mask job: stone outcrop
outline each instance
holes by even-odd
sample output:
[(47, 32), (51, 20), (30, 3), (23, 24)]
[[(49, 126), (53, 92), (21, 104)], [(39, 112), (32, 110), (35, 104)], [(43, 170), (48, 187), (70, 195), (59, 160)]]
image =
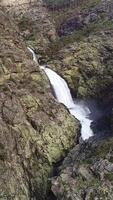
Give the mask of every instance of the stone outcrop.
[[(113, 24), (112, 26), (113, 20), (113, 4), (112, 0), (108, 1), (104, 0), (99, 0), (101, 1), (91, 1), (87, 2), (87, 7), (85, 3), (84, 4), (84, 5), (79, 8), (78, 7), (78, 11), (75, 10), (75, 14), (74, 12), (72, 16), (71, 15), (66, 17), (67, 19), (63, 21), (62, 22), (58, 27), (57, 30), (60, 37), (68, 35), (73, 34), (74, 30), (76, 32), (80, 30), (85, 31), (87, 32), (87, 28), (90, 32), (96, 29), (98, 30), (99, 29), (113, 28)], [(76, 6), (75, 7), (76, 9)]]
[(6, 8), (7, 8), (7, 12), (9, 13), (9, 16), (13, 16), (15, 20), (15, 21), (19, 27), (19, 30), (24, 39), (25, 40), (30, 42), (27, 42), (31, 45), (36, 47), (40, 49), (41, 47), (45, 48), (45, 46), (52, 41), (55, 41), (56, 37), (56, 33), (54, 25), (54, 23), (50, 17), (49, 13), (48, 13), (46, 8), (43, 4), (43, 1), (41, 0), (18, 0), (20, 1), (12, 0), (2, 0), (0, 4)]
[(79, 1), (81, 2), (79, 6), (68, 7), (67, 9), (62, 9), (59, 11), (55, 11), (52, 15), (53, 20), (54, 18), (55, 24), (55, 25), (58, 35), (62, 37), (54, 43), (56, 44), (52, 44), (53, 47), (50, 54), (52, 54), (52, 52), (57, 53), (58, 50), (65, 46), (72, 44), (76, 41), (80, 41), (84, 38), (86, 38), (92, 33), (96, 33), (103, 31), (113, 30), (113, 4), (112, 0), (107, 1), (105, 0), (93, 0), (95, 1), (89, 0)]
[(50, 62), (48, 63), (53, 67), (54, 65), (54, 69), (64, 77), (68, 83), (73, 92), (74, 92), (75, 96), (82, 97), (90, 97), (102, 99), (102, 98), (112, 102), (113, 97), (113, 93), (111, 89), (113, 86), (112, 72), (113, 54), (113, 32), (111, 31), (107, 31), (103, 32), (95, 34), (90, 35), (88, 38), (85, 38), (79, 42), (75, 42), (71, 45), (67, 46), (67, 48), (61, 50), (58, 54), (58, 61), (57, 59)]
[(53, 178), (52, 183), (52, 190), (56, 196), (58, 200), (84, 200), (82, 199), (89, 200), (98, 200), (102, 199), (111, 200), (113, 199), (113, 139), (110, 139), (105, 141), (97, 143), (88, 143), (77, 146), (70, 152), (68, 156), (64, 161), (62, 167), (60, 168), (58, 176)]

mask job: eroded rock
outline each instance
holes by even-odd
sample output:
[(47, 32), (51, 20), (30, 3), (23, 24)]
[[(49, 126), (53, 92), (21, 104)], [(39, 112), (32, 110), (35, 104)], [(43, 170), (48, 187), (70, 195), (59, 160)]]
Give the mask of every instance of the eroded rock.
[(34, 199), (41, 200), (46, 198), (48, 189), (49, 188), (48, 179), (52, 172), (53, 166), (61, 157), (65, 156), (66, 152), (76, 143), (77, 135), (79, 131), (79, 126), (78, 121), (71, 117), (68, 111), (63, 106), (58, 104), (52, 94), (51, 88), (47, 79), (43, 73), (40, 70), (38, 65), (32, 61), (32, 56), (27, 49), (13, 21), (11, 21), (3, 8), (0, 8), (0, 64), (1, 68), (0, 73), (0, 177), (1, 175), (0, 184), (0, 199), (23, 200)]
[(108, 139), (110, 140), (100, 142), (97, 144), (95, 143), (83, 144), (76, 147), (70, 152), (68, 156), (64, 161), (62, 166), (60, 169), (59, 174), (58, 176), (53, 178), (52, 183), (52, 190), (56, 196), (58, 200), (78, 200), (87, 199), (85, 200), (98, 199), (107, 199), (112, 200), (113, 196), (113, 183), (112, 185), (113, 179), (112, 180), (113, 175), (112, 168), (113, 164), (112, 155), (112, 145), (113, 139)]

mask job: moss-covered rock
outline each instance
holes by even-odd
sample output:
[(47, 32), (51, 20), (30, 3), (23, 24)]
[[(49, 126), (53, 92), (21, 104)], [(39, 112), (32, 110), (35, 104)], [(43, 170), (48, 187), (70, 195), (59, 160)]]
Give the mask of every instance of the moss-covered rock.
[(83, 39), (82, 41), (73, 43), (73, 45), (68, 46), (66, 50), (61, 50), (58, 54), (58, 60), (60, 57), (60, 63), (61, 61), (60, 67), (56, 60), (50, 63), (52, 68), (52, 66), (54, 66), (56, 70), (60, 74), (65, 78), (68, 83), (70, 87), (78, 97), (88, 97), (101, 98), (112, 99), (113, 95), (112, 90), (110, 89), (113, 85), (112, 74), (112, 66), (113, 58), (112, 60), (113, 52), (113, 35), (112, 31), (108, 33), (104, 32), (99, 34), (99, 33), (95, 35), (91, 35), (87, 38)]
[(113, 139), (109, 139), (109, 140), (101, 142), (97, 143), (99, 144), (94, 143), (86, 144), (85, 143), (76, 147), (70, 152), (68, 156), (64, 161), (60, 172), (58, 177), (53, 178), (52, 183), (52, 189), (58, 200), (73, 200), (78, 199), (82, 200), (84, 198), (83, 197), (89, 200), (98, 199), (102, 199), (111, 200), (113, 197), (113, 183), (112, 185), (113, 167), (112, 156), (113, 150), (112, 145), (113, 147)]
[(79, 131), (79, 122), (73, 118), (65, 108), (63, 105), (57, 103), (52, 94), (52, 91), (48, 80), (40, 70), (38, 65), (32, 61), (32, 56), (26, 47), (13, 21), (11, 22), (4, 9), (0, 7), (0, 80), (0, 151), (0, 199), (3, 200), (7, 199), (16, 200), (26, 200), (30, 199), (45, 200), (46, 198), (49, 187), (49, 183), (48, 179), (52, 173), (54, 164), (66, 155), (67, 151), (76, 143), (77, 135)]

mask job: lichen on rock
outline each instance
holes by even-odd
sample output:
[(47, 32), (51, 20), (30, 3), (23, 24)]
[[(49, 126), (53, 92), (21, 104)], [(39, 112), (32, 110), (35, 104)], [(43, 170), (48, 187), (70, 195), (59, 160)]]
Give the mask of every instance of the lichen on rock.
[(113, 197), (113, 193), (112, 176), (113, 172), (112, 147), (113, 139), (111, 138), (106, 141), (102, 141), (98, 143), (93, 142), (93, 144), (89, 142), (89, 144), (84, 144), (77, 146), (72, 150), (64, 161), (61, 168), (60, 169), (59, 175), (57, 177), (53, 177), (52, 182), (52, 190), (56, 196), (58, 200), (73, 200), (78, 199), (83, 200), (81, 199), (85, 198), (89, 200), (96, 199), (107, 199), (111, 200)]
[[(28, 51), (27, 46), (34, 48), (37, 58), (44, 60), (49, 67), (54, 70), (66, 80), (72, 93), (73, 97), (99, 99), (112, 107), (113, 95), (112, 86), (113, 88), (113, 34), (112, 27), (113, 14), (112, 10), (113, 4), (111, 0), (96, 0), (86, 4), (80, 4), (77, 9), (70, 7), (63, 8), (60, 3), (53, 14), (47, 9), (46, 4), (43, 4), (42, 0), (35, 1), (23, 0), (15, 1), (17, 0), (2, 0), (0, 3), (0, 178), (0, 200), (8, 199), (15, 200), (48, 200), (48, 194), (52, 191), (58, 200), (84, 200), (100, 199), (113, 200), (113, 138), (96, 141), (91, 138), (90, 140), (77, 144), (80, 131), (80, 124), (69, 112), (63, 105), (58, 103), (54, 96), (53, 91), (47, 78), (36, 63), (32, 61), (32, 54)], [(77, 30), (70, 29), (76, 22), (80, 22)], [(62, 38), (57, 37), (59, 30), (63, 31)], [(112, 124), (112, 115), (106, 120), (111, 120), (111, 130), (113, 129)], [(64, 38), (64, 30), (68, 36)], [(60, 168), (56, 168), (60, 163)], [(52, 200), (50, 196), (49, 200)]]
[(0, 76), (0, 129), (0, 173), (1, 177), (0, 182), (0, 199), (22, 200), (35, 199), (41, 200), (47, 198), (47, 191), (49, 187), (48, 177), (52, 174), (54, 164), (66, 155), (67, 151), (76, 143), (77, 137), (79, 130), (79, 122), (73, 118), (65, 108), (65, 107), (57, 102), (53, 96), (51, 88), (47, 79), (40, 70), (38, 65), (32, 61), (32, 57), (23, 41), (13, 20), (9, 19), (4, 7), (0, 7), (0, 63), (1, 67)]

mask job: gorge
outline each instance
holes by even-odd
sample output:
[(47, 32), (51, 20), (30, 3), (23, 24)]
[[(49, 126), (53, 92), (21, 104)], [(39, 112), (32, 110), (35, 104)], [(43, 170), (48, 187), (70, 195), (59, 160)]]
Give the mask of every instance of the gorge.
[[(78, 119), (81, 125), (81, 137), (83, 141), (79, 138), (79, 142), (82, 144), (80, 149), (84, 150), (82, 148), (87, 148), (87, 144), (91, 145), (94, 143), (94, 145), (101, 141), (106, 140), (112, 136), (111, 120), (112, 114), (112, 104), (110, 105), (106, 105), (103, 103), (93, 99), (88, 100), (86, 99), (84, 100), (72, 98), (70, 90), (65, 80), (52, 70), (46, 65), (45, 66), (39, 65), (39, 68), (44, 71), (47, 76), (54, 91), (55, 98), (59, 101), (57, 102), (64, 104), (68, 109), (71, 114), (77, 119)], [(54, 177), (56, 178), (52, 177), (52, 184), (53, 182), (52, 189), (53, 193), (56, 194), (57, 186), (58, 185), (60, 181), (60, 185), (63, 185), (62, 184), (59, 179), (59, 177), (57, 181), (56, 175), (58, 176), (62, 171), (62, 165), (61, 168), (61, 172), (60, 171), (60, 165), (62, 164), (62, 160), (56, 164), (54, 170), (56, 172), (52, 174), (56, 176)], [(63, 165), (67, 167), (71, 162), (70, 160), (70, 156), (69, 154), (69, 158), (64, 159)], [(34, 52), (31, 48), (28, 48), (30, 52), (31, 52), (33, 56), (33, 59), (37, 64), (38, 62), (37, 58)], [(52, 200), (56, 199), (51, 192), (50, 199)], [(91, 179), (90, 174), (88, 175), (89, 172), (86, 169), (86, 175)], [(57, 196), (59, 200), (62, 198), (60, 195), (59, 197), (59, 191)], [(62, 199), (67, 198), (64, 194)], [(73, 156), (73, 149), (71, 153), (72, 158)], [(83, 140), (84, 142), (85, 140), (86, 145), (84, 146)], [(62, 178), (63, 180), (63, 176), (62, 174)], [(65, 177), (64, 175), (64, 179), (65, 181)], [(77, 198), (75, 195), (75, 199)], [(82, 199), (81, 197), (78, 198)], [(65, 163), (67, 162), (68, 164)]]
[(113, 89), (113, 0), (99, 0), (19, 0), (1, 0), (0, 3), (0, 178), (0, 200), (113, 200)]

